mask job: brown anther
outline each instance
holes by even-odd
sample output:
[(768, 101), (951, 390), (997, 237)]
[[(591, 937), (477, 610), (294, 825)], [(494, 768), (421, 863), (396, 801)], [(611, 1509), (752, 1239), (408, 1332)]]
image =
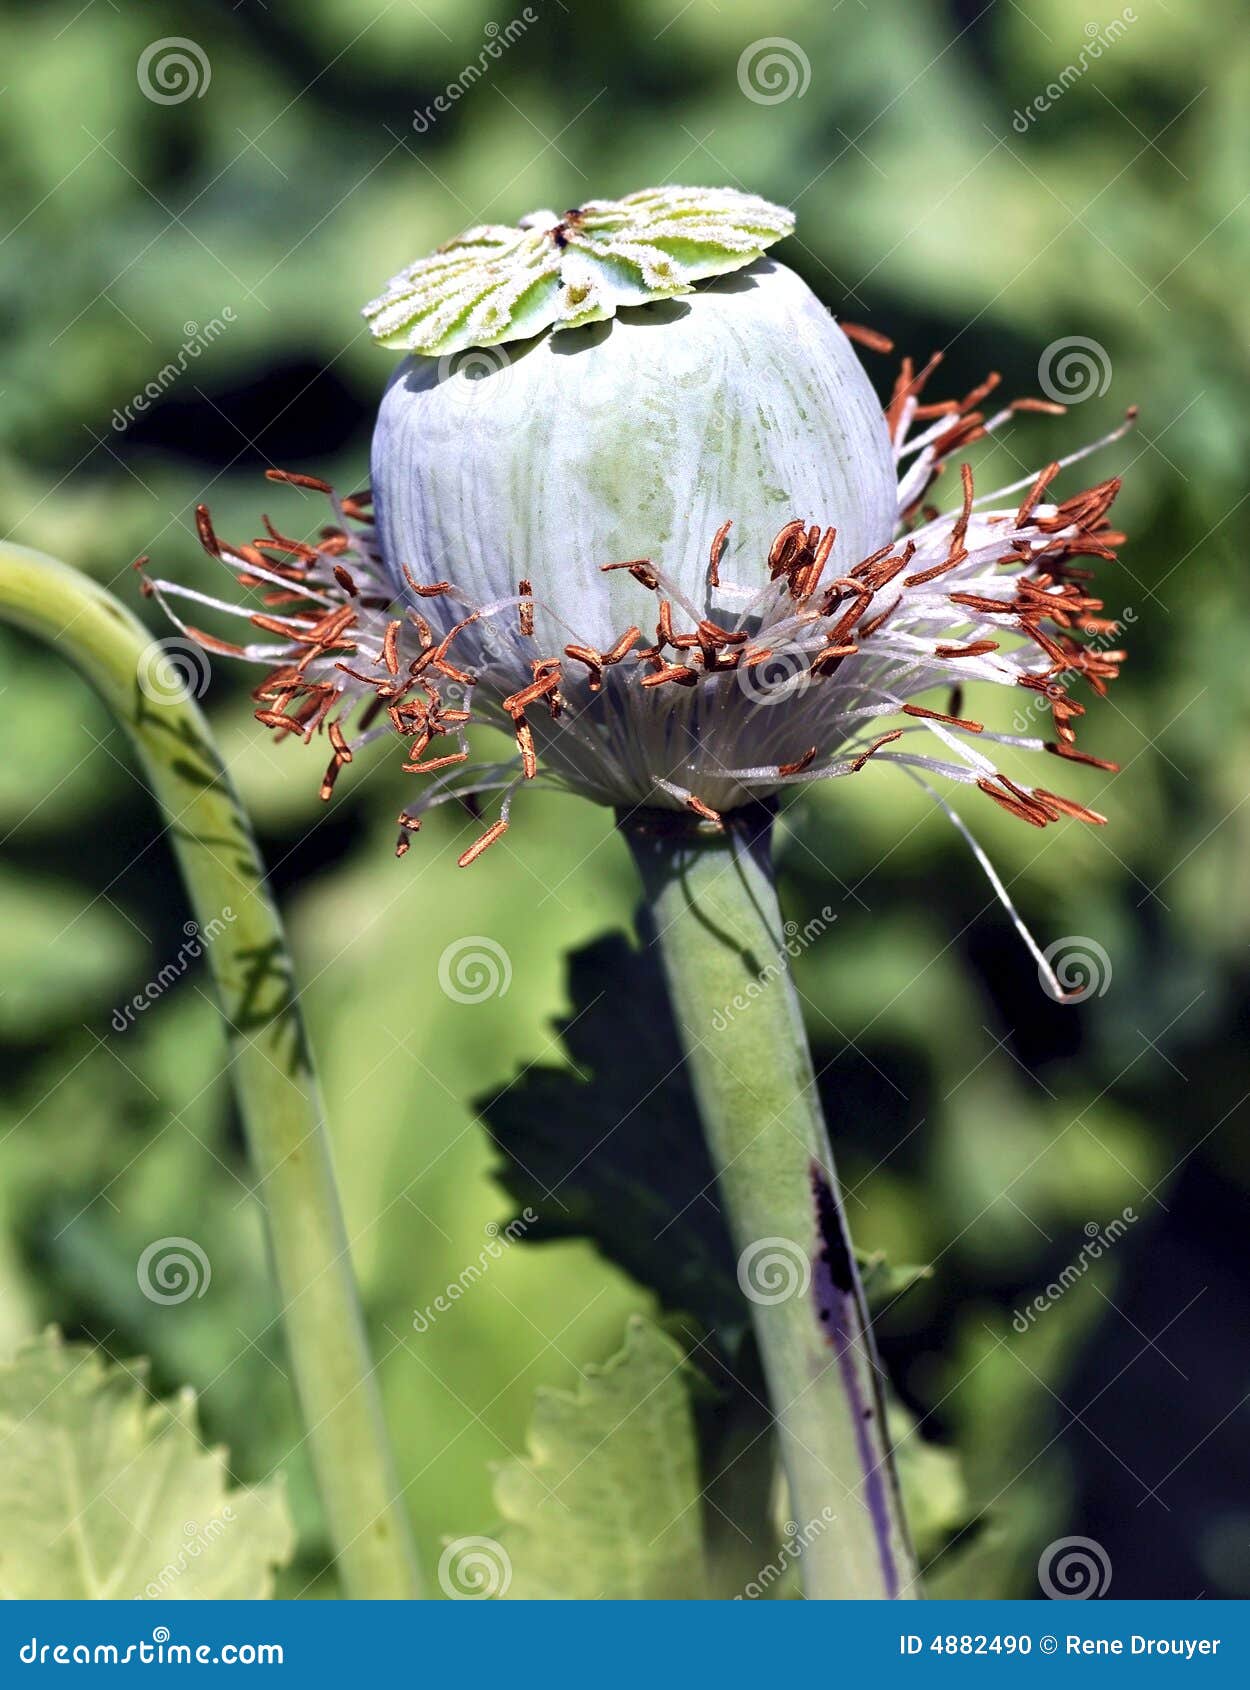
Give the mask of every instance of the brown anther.
[(713, 590), (720, 587), (719, 567), (733, 519), (728, 519), (721, 525), (711, 543), (707, 575), (707, 586)]
[(973, 733), (980, 733), (984, 731), (983, 725), (972, 720), (955, 716), (914, 704), (907, 704), (902, 707), (902, 713), (916, 718), (939, 721), (956, 728)]
[(605, 667), (620, 662), (633, 647), (641, 637), (641, 630), (636, 626), (631, 626), (614, 644), (606, 653), (602, 654), (601, 661)]
[(266, 537), (256, 537), (253, 543), (258, 546), (267, 546), (298, 558), (304, 562), (315, 562), (318, 554), (316, 549), (305, 542), (294, 539), (278, 531), (268, 516), (262, 513), (262, 520), (266, 529)]
[(534, 602), (529, 596), (532, 592), (532, 583), (527, 579), (522, 578), (518, 584), (518, 592), (522, 597), (518, 608), (519, 618), (519, 632), (524, 637), (532, 637), (534, 633)]
[(431, 773), (441, 769), (459, 764), (468, 760), (468, 752), (463, 751), (449, 754), (422, 762), (412, 762), (402, 765), (404, 773)]
[(573, 644), (565, 646), (566, 656), (585, 665), (589, 672), (589, 687), (592, 692), (597, 692), (602, 687), (602, 674), (603, 660), (600, 654), (591, 647)]
[(463, 868), (471, 865), (486, 850), (501, 837), (509, 825), (507, 821), (499, 819), (488, 828), (458, 859), (458, 866)]
[(888, 354), (894, 351), (894, 342), (887, 336), (871, 328), (855, 323), (840, 321), (839, 326), (848, 339), (878, 353)]
[(939, 351), (934, 353), (919, 374), (914, 373), (914, 366), (910, 357), (903, 357), (890, 401), (885, 414), (889, 432), (894, 438), (908, 400), (919, 396), (933, 372), (942, 361), (943, 353)]
[[(809, 543), (810, 561), (803, 564), (796, 570), (791, 584), (793, 596), (800, 601), (806, 601), (814, 593), (834, 545), (837, 529), (831, 526), (822, 533), (816, 528), (808, 535)], [(817, 535), (813, 541), (812, 534)]]
[(1027, 396), (1010, 401), (1009, 409), (1013, 412), (1024, 412), (1054, 415), (1066, 415), (1067, 407), (1063, 404), (1034, 397)]
[(401, 564), (401, 570), (408, 584), (419, 597), (424, 598), (440, 596), (452, 590), (452, 583), (448, 580), (442, 580), (428, 585), (418, 583), (406, 564)]
[(999, 642), (989, 639), (984, 639), (965, 645), (938, 644), (935, 648), (935, 656), (945, 659), (956, 659), (979, 656), (999, 649)]
[(1113, 761), (1098, 758), (1062, 743), (1046, 742), (1045, 749), (1055, 755), (1109, 772), (1119, 772), (1119, 764)]
[(901, 592), (890, 605), (859, 627), (858, 634), (861, 642), (877, 632), (899, 607), (903, 599)]
[(1043, 822), (1052, 822), (1058, 819), (1059, 813), (1053, 806), (1032, 791), (1019, 785), (999, 771), (997, 778), (1002, 787), (1027, 809), (1041, 816)]
[(333, 573), (336, 581), (350, 597), (355, 598), (359, 596), (359, 591), (351, 574), (344, 566), (337, 564), (333, 566)]
[(1060, 464), (1055, 460), (1044, 468), (1022, 502), (1015, 516), (1015, 527), (1022, 527), (1027, 523), (1033, 511), (1040, 502), (1045, 492), (1060, 471)]
[(1106, 825), (1107, 818), (1099, 813), (1062, 796), (1041, 788), (1034, 788), (1034, 797), (1046, 802), (1061, 813), (1092, 825)]
[(222, 548), (213, 528), (208, 508), (202, 504), (198, 504), (195, 509), (195, 520), (198, 538), (202, 547), (211, 557), (220, 558)]
[(854, 643), (844, 643), (840, 644), (830, 643), (818, 651), (813, 658), (809, 667), (811, 675), (820, 676), (836, 668), (843, 658), (858, 655), (859, 647)]
[(895, 729), (883, 734), (876, 739), (861, 753), (853, 760), (850, 766), (852, 772), (859, 772), (870, 758), (884, 746), (902, 737), (904, 729)]
[(338, 721), (328, 724), (327, 731), (328, 737), (339, 761), (343, 763), (351, 763), (353, 754), (346, 741)]
[(547, 696), (558, 687), (560, 679), (559, 670), (548, 670), (531, 684), (504, 698), (502, 702), (502, 709), (514, 718), (521, 716), (527, 705)]
[(290, 731), (297, 724), (280, 710), (265, 709), (254, 712), (254, 718), (263, 725), (273, 729)]
[(774, 579), (792, 568), (797, 553), (806, 534), (806, 523), (794, 518), (779, 530), (771, 546), (768, 558), (770, 576)]
[(818, 746), (813, 746), (799, 758), (791, 762), (778, 765), (778, 776), (785, 778), (798, 774), (810, 766), (818, 754)]
[(205, 650), (219, 654), (239, 657), (245, 655), (245, 647), (217, 638), (192, 625), (187, 625), (187, 632), (193, 640)]
[(385, 631), (382, 648), (382, 658), (390, 674), (395, 675), (399, 673), (398, 635), (403, 623), (398, 618), (389, 622)]
[(515, 736), (522, 761), (522, 771), (525, 779), (533, 779), (537, 772), (537, 759), (532, 729), (522, 716), (515, 716), (514, 721)]
[(1018, 612), (1019, 607), (1014, 599), (1000, 599), (959, 591), (953, 591), (947, 595), (950, 602), (976, 611), (981, 614), (1001, 614)]
[(328, 495), (333, 492), (329, 483), (319, 478), (297, 472), (291, 472), (269, 467), (265, 472), (266, 478), (272, 481), (287, 484)]
[(639, 684), (646, 689), (671, 682), (688, 687), (695, 685), (699, 677), (696, 669), (683, 665), (670, 665), (666, 664), (660, 671), (644, 676)]
[(329, 801), (340, 770), (344, 765), (342, 760), (336, 756), (329, 765), (323, 778), (319, 795), (322, 801)]
[(976, 781), (977, 787), (1009, 813), (1037, 827), (1045, 827), (1047, 823), (1045, 814), (1025, 804), (999, 788), (986, 778), (981, 778)]
[(724, 824), (721, 814), (705, 802), (694, 795), (690, 795), (685, 801), (687, 808), (697, 815), (723, 828)]
[(635, 580), (650, 590), (655, 590), (659, 587), (658, 576), (650, 560), (638, 559), (601, 565), (600, 571), (606, 573), (623, 569), (628, 571)]

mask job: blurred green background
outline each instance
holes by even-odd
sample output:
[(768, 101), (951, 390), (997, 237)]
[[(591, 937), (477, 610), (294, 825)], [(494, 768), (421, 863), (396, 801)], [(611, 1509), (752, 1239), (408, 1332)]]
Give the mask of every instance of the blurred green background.
[[(963, 806), (1043, 944), (1075, 934), (1106, 950), (1110, 987), (1076, 1008), (1052, 1003), (954, 830), (885, 768), (811, 796), (786, 816), (783, 898), (799, 922), (829, 904), (837, 923), (797, 964), (861, 1245), (936, 1269), (889, 1314), (881, 1339), (899, 1388), (929, 1435), (960, 1452), (975, 1520), (933, 1571), (939, 1594), (1037, 1595), (1036, 1558), (1053, 1538), (1085, 1533), (1109, 1551), (1118, 1596), (1250, 1595), (1246, 1085), (1248, 780), (1245, 507), (1250, 36), (1235, 0), (1091, 13), (1087, 0), (750, 4), (742, 0), (542, 4), (445, 112), (413, 123), (520, 14), (475, 0), (307, 0), (295, 5), (10, 1), (3, 8), (0, 503), (8, 536), (66, 557), (137, 602), (131, 559), (205, 586), (191, 513), (205, 499), (225, 535), (250, 537), (264, 508), (284, 529), (309, 532), (322, 511), (261, 479), (268, 464), (323, 474), (345, 489), (365, 480), (372, 409), (391, 365), (362, 329), (357, 310), (397, 267), (469, 224), (669, 181), (739, 185), (795, 207), (799, 235), (780, 252), (839, 314), (878, 326), (915, 355), (946, 347), (945, 396), (1000, 368), (1008, 393), (1036, 393), (1042, 350), (1078, 335), (1099, 343), (1110, 380), (1062, 419), (1024, 418), (977, 460), (980, 487), (1014, 479), (1142, 409), (1139, 431), (1094, 459), (1087, 480), (1124, 470), (1125, 564), (1100, 573), (1109, 615), (1132, 620), (1126, 678), (1087, 723), (1082, 744), (1124, 765), (1064, 787), (1109, 815), (1109, 828), (1028, 830), (987, 804)], [(470, 1100), (562, 1055), (551, 1023), (567, 1006), (564, 953), (632, 920), (632, 872), (606, 814), (566, 799), (531, 799), (502, 850), (465, 876), (453, 867), (465, 820), (432, 822), (402, 863), (390, 853), (403, 778), (391, 748), (318, 804), (319, 758), (273, 744), (251, 719), (247, 676), (215, 659), (207, 707), (257, 828), (292, 934), (390, 1419), (422, 1542), (490, 1528), (490, 1464), (520, 1446), (535, 1390), (613, 1352), (642, 1294), (582, 1243), (514, 1247), (418, 1342), (412, 1316), (459, 1275), (507, 1213)], [(286, 1588), (316, 1590), (322, 1546), (266, 1273), (261, 1220), (222, 1070), (223, 1046), (202, 963), (123, 1034), (110, 1018), (179, 948), (187, 910), (120, 734), (60, 660), (4, 636), (0, 893), (0, 1326), (5, 1348), (53, 1319), (120, 1356), (150, 1354), (161, 1390), (190, 1382), (243, 1480), (287, 1469), (305, 1546)], [(148, 1303), (135, 1284), (138, 1252), (166, 1234), (196, 1238), (213, 1262), (212, 1294), (174, 1308)], [(512, 961), (509, 993), (466, 1005), (440, 991), (436, 963), (450, 942), (489, 933)], [(1126, 1205), (1139, 1217), (1108, 1257), (1022, 1334), (1011, 1320)], [(209, 68), (189, 98), (153, 101), (136, 76), (146, 46), (189, 37)], [(227, 325), (133, 422), (124, 407), (213, 318)], [(1032, 118), (1029, 106), (1116, 16), (1115, 40)], [(763, 32), (790, 56), (782, 82), (751, 83)], [(866, 355), (884, 387), (894, 363)]]

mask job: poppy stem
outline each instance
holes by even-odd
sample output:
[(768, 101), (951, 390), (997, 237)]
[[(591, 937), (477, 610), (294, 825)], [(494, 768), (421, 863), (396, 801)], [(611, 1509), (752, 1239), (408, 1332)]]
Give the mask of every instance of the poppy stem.
[(348, 1597), (404, 1599), (420, 1595), (419, 1576), (402, 1494), (396, 1479), (354, 1279), (316, 1076), (310, 1058), (285, 938), (252, 834), (201, 712), (189, 693), (170, 681), (169, 659), (143, 626), (109, 592), (66, 564), (20, 546), (0, 545), (0, 618), (47, 641), (84, 675), (125, 728), (174, 850), (200, 931), (215, 936), (206, 945), (228, 1041), (230, 1076), (245, 1127), (259, 1195), (266, 1213), (274, 1274), (298, 1396), (338, 1571)]
[(644, 883), (677, 1026), (738, 1264), (738, 1281), (750, 1305), (798, 1534), (803, 1592), (809, 1598), (894, 1598), (920, 1594), (883, 1413), (881, 1373), (843, 1208), (787, 949), (796, 942), (781, 921), (771, 857), (772, 811), (755, 806), (726, 815), (723, 830), (671, 812), (641, 811), (621, 820)]

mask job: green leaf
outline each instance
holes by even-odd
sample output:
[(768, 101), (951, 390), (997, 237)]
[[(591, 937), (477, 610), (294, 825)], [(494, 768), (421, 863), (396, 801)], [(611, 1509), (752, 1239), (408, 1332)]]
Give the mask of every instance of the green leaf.
[(887, 1414), (908, 1524), (922, 1565), (930, 1565), (958, 1535), (968, 1541), (968, 1530), (976, 1511), (970, 1501), (958, 1455), (953, 1449), (924, 1440), (911, 1413), (891, 1396)]
[(871, 1309), (876, 1312), (891, 1306), (916, 1284), (933, 1278), (933, 1268), (928, 1265), (894, 1265), (889, 1262), (883, 1252), (856, 1252), (864, 1291)]
[(584, 1383), (576, 1392), (539, 1390), (525, 1454), (502, 1465), (496, 1476), (496, 1501), (504, 1522), (497, 1536), (512, 1575), (498, 1594), (514, 1599), (697, 1599), (707, 1595), (697, 1454), (687, 1366), (682, 1348), (658, 1329), (635, 1316), (627, 1326), (624, 1349), (601, 1368), (586, 1367)]
[(24, 1347), (13, 1362), (0, 1368), (0, 1442), (6, 1453), (0, 1472), (0, 1593), (6, 1598), (176, 1598), (255, 1598), (271, 1596), (274, 1569), (290, 1560), (295, 1541), (280, 1484), (227, 1490), (225, 1451), (207, 1448), (198, 1436), (195, 1397), (189, 1390), (166, 1404), (155, 1399), (146, 1387), (146, 1363), (110, 1365), (93, 1346), (66, 1344), (55, 1331)]
[(562, 1237), (589, 1237), (637, 1282), (655, 1291), (666, 1310), (690, 1312), (730, 1350), (736, 1349), (749, 1312), (736, 1282), (734, 1260), (658, 963), (650, 951), (636, 949), (622, 934), (610, 934), (568, 956), (570, 1015), (556, 1024), (571, 1067), (530, 1066), (496, 1096), (476, 1105), (504, 1161), (497, 1175), (519, 1210), (529, 1206), (541, 1217), (525, 1234), (527, 1244)]
[[(526, 1245), (564, 1237), (587, 1237), (639, 1283), (655, 1292), (666, 1311), (692, 1315), (705, 1333), (715, 1334), (724, 1357), (737, 1358), (750, 1313), (737, 1282), (735, 1255), (717, 1203), (714, 1172), (708, 1158), (658, 962), (652, 948), (637, 949), (621, 934), (610, 934), (568, 956), (570, 1015), (555, 1024), (571, 1066), (529, 1066), (500, 1093), (476, 1105), (503, 1160), (496, 1174), (519, 1210), (530, 1207), (541, 1219), (523, 1232)], [(882, 1307), (931, 1274), (929, 1267), (890, 1266), (881, 1253), (858, 1256), (871, 1306)]]

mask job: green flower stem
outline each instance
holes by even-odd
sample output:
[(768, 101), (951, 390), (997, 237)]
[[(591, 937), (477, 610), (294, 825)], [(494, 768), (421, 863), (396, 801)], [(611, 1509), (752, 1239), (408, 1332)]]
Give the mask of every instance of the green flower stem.
[(205, 943), (227, 1029), (231, 1073), (268, 1222), (272, 1258), (297, 1390), (339, 1572), (350, 1597), (404, 1599), (421, 1594), (415, 1556), (373, 1375), (315, 1076), (309, 1056), (284, 936), (251, 832), (198, 707), (171, 679), (164, 656), (140, 623), (108, 592), (65, 564), (26, 548), (3, 544), (0, 548), (0, 618), (49, 642), (90, 681), (125, 728), (165, 821), (200, 931), (217, 935)]
[(884, 1598), (919, 1594), (885, 1426), (878, 1364), (842, 1206), (801, 1013), (790, 971), (770, 858), (771, 815), (761, 807), (732, 813), (723, 832), (685, 817), (649, 810), (621, 820), (642, 874), (676, 1020), (759, 1345), (799, 1536), (804, 1593), (809, 1598)]

